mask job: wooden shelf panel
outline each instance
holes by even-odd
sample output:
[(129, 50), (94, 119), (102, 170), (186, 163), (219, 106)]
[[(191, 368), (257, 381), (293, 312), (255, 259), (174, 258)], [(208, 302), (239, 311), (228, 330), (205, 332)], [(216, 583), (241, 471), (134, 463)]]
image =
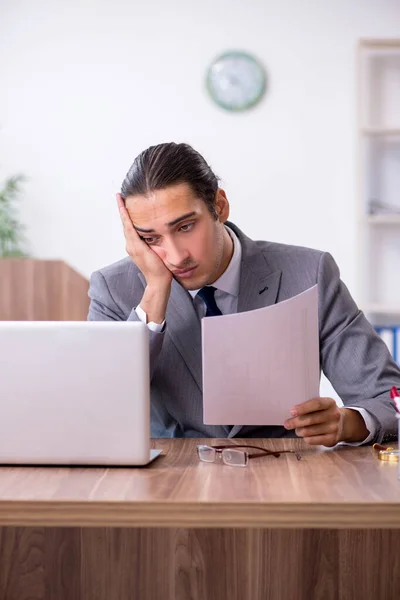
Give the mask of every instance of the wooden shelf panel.
[(391, 49), (400, 51), (400, 39), (381, 39), (365, 38), (360, 40), (360, 46), (364, 49)]
[(378, 214), (374, 215), (369, 215), (365, 217), (365, 221), (372, 225), (378, 224), (376, 225), (400, 225), (400, 214)]
[(400, 128), (375, 128), (365, 127), (361, 129), (361, 134), (364, 135), (379, 137), (386, 137), (384, 136), (393, 137), (400, 136)]

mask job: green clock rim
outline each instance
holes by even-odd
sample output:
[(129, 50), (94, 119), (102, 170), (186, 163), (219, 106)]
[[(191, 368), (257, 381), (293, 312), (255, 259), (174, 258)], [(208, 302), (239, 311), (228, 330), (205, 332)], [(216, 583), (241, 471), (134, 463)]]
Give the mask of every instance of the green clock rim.
[[(216, 56), (211, 62), (208, 68), (206, 76), (206, 87), (210, 96), (215, 103), (226, 111), (235, 112), (241, 112), (253, 107), (261, 101), (265, 93), (267, 85), (267, 75), (264, 67), (260, 61), (253, 55), (245, 51), (239, 50), (229, 50), (231, 51), (226, 51)], [(213, 93), (210, 81), (211, 75), (211, 70), (214, 64), (218, 61), (227, 58), (236, 58), (238, 57), (244, 58), (247, 60), (255, 64), (262, 74), (262, 84), (259, 92), (254, 99), (239, 107), (233, 107), (226, 104), (217, 99)]]

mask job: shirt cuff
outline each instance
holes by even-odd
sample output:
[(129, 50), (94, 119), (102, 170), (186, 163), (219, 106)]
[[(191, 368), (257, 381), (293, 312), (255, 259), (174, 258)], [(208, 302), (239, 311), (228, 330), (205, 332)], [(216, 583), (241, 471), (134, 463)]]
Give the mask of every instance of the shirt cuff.
[(369, 434), (363, 441), (350, 443), (351, 442), (339, 442), (340, 445), (358, 446), (366, 444), (373, 440), (375, 438), (376, 430), (376, 426), (372, 416), (366, 409), (362, 408), (355, 407), (349, 406), (344, 406), (344, 408), (358, 411), (363, 418), (366, 426), (369, 432)]
[(135, 311), (138, 317), (142, 323), (146, 324), (148, 328), (152, 331), (156, 333), (160, 333), (164, 330), (165, 324), (165, 320), (160, 324), (154, 323), (156, 322), (151, 322), (147, 323), (147, 315), (141, 307), (140, 305), (135, 308)]

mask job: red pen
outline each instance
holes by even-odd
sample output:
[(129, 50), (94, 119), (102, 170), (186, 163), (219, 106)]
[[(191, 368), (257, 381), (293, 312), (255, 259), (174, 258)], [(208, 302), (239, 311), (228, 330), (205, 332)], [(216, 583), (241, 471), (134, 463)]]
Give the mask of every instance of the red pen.
[(398, 392), (396, 387), (392, 387), (390, 393), (391, 399), (392, 399), (398, 413), (400, 413), (400, 396)]

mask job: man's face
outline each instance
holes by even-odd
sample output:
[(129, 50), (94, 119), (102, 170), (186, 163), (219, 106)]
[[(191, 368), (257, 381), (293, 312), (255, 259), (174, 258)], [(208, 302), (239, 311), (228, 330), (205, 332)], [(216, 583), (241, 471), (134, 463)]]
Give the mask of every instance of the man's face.
[(221, 276), (229, 263), (233, 249), (232, 241), (224, 226), (229, 214), (229, 203), (223, 190), (218, 190), (215, 207), (218, 215), (218, 220), (214, 219), (203, 200), (196, 197), (188, 184), (184, 183), (151, 192), (148, 196), (137, 195), (126, 197), (126, 207), (133, 224), (141, 237), (160, 258), (181, 285), (189, 290), (195, 290), (212, 283)]

